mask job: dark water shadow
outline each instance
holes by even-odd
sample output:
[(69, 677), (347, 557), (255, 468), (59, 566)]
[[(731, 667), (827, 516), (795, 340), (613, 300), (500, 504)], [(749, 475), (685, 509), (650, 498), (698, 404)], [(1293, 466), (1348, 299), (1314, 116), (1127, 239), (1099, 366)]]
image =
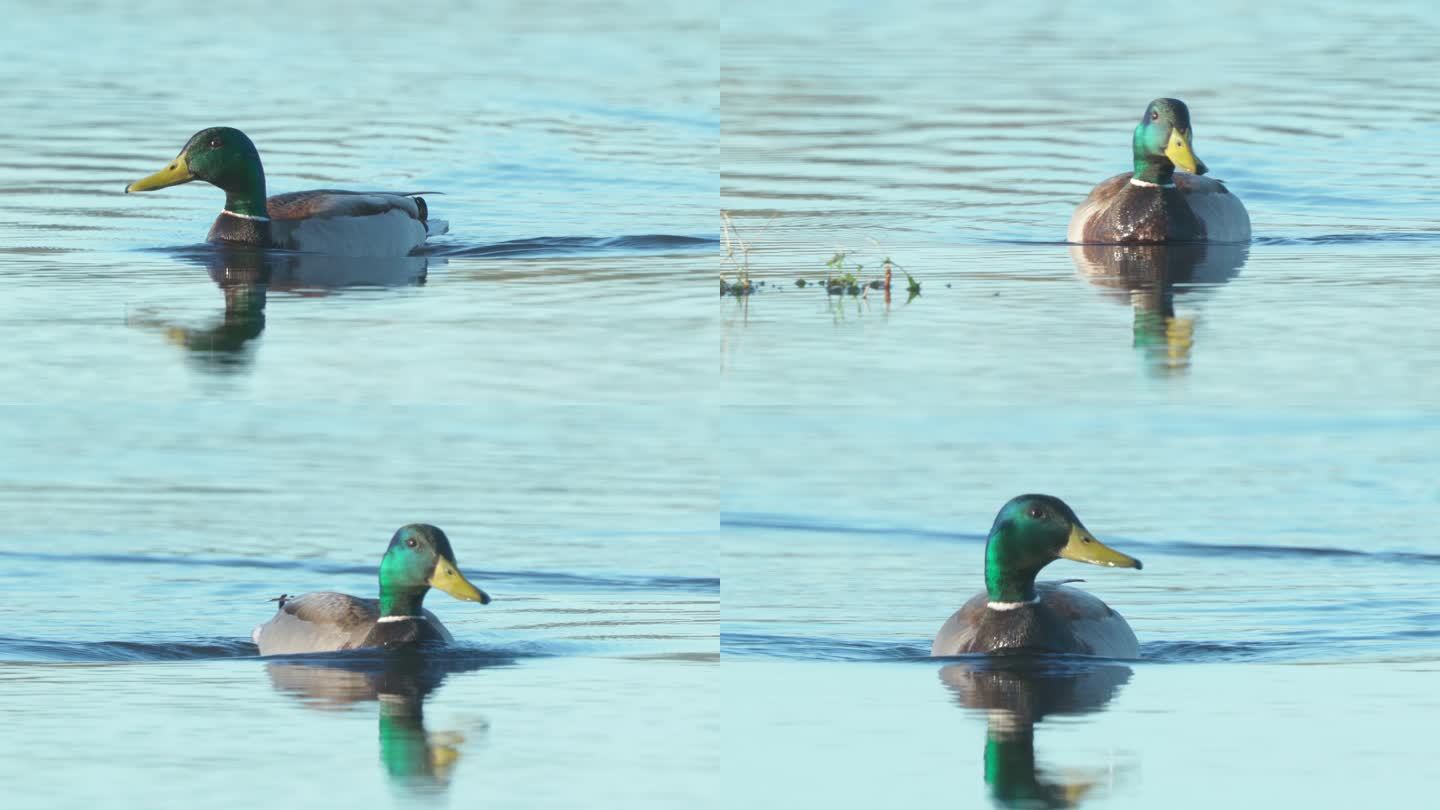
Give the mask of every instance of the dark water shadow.
[(1143, 355), (1148, 370), (1164, 375), (1188, 370), (1195, 341), (1194, 318), (1176, 316), (1174, 304), (1175, 296), (1198, 288), (1226, 283), (1238, 275), (1248, 258), (1249, 245), (1198, 244), (1168, 245), (1071, 245), (1070, 253), (1080, 275), (1091, 283), (1112, 293), (1112, 297), (1129, 304), (1134, 310), (1133, 345)]
[[(348, 709), (372, 701), (377, 704), (379, 760), (392, 786), (406, 793), (444, 793), (464, 749), (471, 741), (462, 729), (433, 730), (427, 727), (424, 710), (427, 697), (452, 675), (515, 663), (513, 656), (474, 649), (448, 647), (394, 651), (359, 651), (354, 655), (297, 656), (269, 659), (265, 668), (275, 690), (300, 700), (307, 708), (322, 710)], [(481, 720), (468, 733), (488, 734), (488, 724)]]
[[(1171, 540), (1148, 540), (1111, 536), (1115, 542), (1149, 552), (1208, 558), (1296, 560), (1311, 558), (1367, 565), (1377, 563), (1403, 565), (1440, 565), (1440, 554), (1433, 553), (1253, 543), (1212, 543)], [(721, 529), (735, 529), (794, 532), (821, 535), (858, 535), (891, 539), (899, 542), (914, 541), (958, 543), (983, 545), (988, 535), (974, 532), (955, 532), (898, 525), (875, 525), (859, 526), (820, 516), (765, 513), (721, 512)]]
[(609, 237), (539, 237), (484, 244), (471, 244), (439, 243), (425, 246), (420, 250), (421, 255), (430, 256), (483, 258), (525, 258), (640, 255), (662, 253), (700, 253), (718, 251), (721, 242), (718, 238), (655, 234)]
[(1405, 231), (1362, 233), (1341, 233), (1302, 237), (1271, 236), (1257, 237), (1252, 242), (1258, 245), (1297, 246), (1312, 245), (1325, 246), (1350, 244), (1389, 243), (1401, 244), (1435, 242), (1440, 241), (1440, 230), (1434, 231)]
[(184, 350), (187, 358), (200, 370), (224, 374), (251, 369), (254, 358), (253, 342), (265, 331), (267, 297), (270, 292), (287, 292), (306, 297), (322, 297), (347, 288), (385, 288), (424, 285), (431, 263), (444, 261), (420, 256), (391, 258), (357, 258), (206, 244), (165, 250), (180, 260), (203, 267), (222, 292), (223, 311), (202, 326), (187, 325), (150, 308), (129, 313), (127, 326), (161, 334), (170, 343)]
[(930, 642), (912, 643), (846, 638), (831, 638), (811, 636), (753, 633), (721, 632), (720, 643), (722, 655), (817, 661), (876, 662), (929, 661)]
[(0, 662), (45, 664), (54, 663), (89, 664), (117, 664), (254, 657), (258, 655), (258, 648), (248, 640), (229, 638), (198, 639), (191, 641), (70, 641), (4, 636), (0, 636)]
[[(1429, 231), (1389, 231), (1338, 233), (1307, 236), (1266, 235), (1252, 237), (1250, 246), (1328, 246), (1350, 244), (1408, 244), (1440, 241), (1440, 229)], [(990, 244), (1032, 246), (1075, 246), (1070, 241), (1052, 239), (982, 238), (975, 241), (980, 244)]]
[[(223, 637), (186, 640), (169, 639), (85, 641), (0, 636), (0, 664), (130, 664), (260, 657), (258, 647), (249, 639)], [(478, 667), (514, 663), (523, 659), (562, 656), (572, 652), (572, 645), (551, 641), (511, 641), (483, 646), (462, 642), (422, 648), (428, 652), (427, 665), (433, 669), (467, 671)], [(377, 648), (267, 657), (266, 661), (279, 661), (353, 669), (370, 667), (390, 653)]]
[[(8, 559), (58, 563), (87, 563), (252, 569), (285, 571), (289, 570), (331, 575), (373, 575), (376, 570), (375, 564), (358, 564), (317, 561), (193, 556), (90, 553), (75, 554), (29, 551), (0, 551), (0, 560)], [(479, 579), (517, 584), (552, 590), (673, 591), (719, 593), (720, 579), (715, 577), (627, 574), (578, 574), (554, 571), (514, 570), (505, 571), (467, 568), (467, 573)]]
[[(720, 641), (722, 655), (735, 658), (764, 658), (785, 660), (866, 663), (932, 663), (941, 660), (973, 665), (1012, 656), (979, 653), (931, 658), (929, 639), (906, 641), (742, 632), (721, 632)], [(1340, 639), (1331, 634), (1313, 639), (1276, 639), (1261, 641), (1221, 641), (1199, 640), (1143, 642), (1140, 646), (1140, 659), (1127, 661), (1079, 655), (1046, 655), (1047, 660), (1137, 665), (1194, 664), (1208, 663), (1321, 661), (1334, 660), (1337, 646), (1353, 639)], [(1406, 633), (1410, 636), (1440, 637), (1440, 628), (1433, 631), (1403, 631), (1365, 636), (1359, 640), (1369, 642), (1392, 640)]]
[(1013, 808), (1062, 808), (1079, 806), (1089, 794), (1115, 783), (1115, 770), (1090, 768), (1060, 770), (1038, 764), (1035, 755), (1035, 728), (1051, 715), (1077, 716), (1102, 711), (1131, 678), (1132, 670), (1123, 664), (1062, 657), (999, 656), (941, 666), (937, 675), (960, 707), (985, 713), (987, 724), (984, 753), (984, 779), (998, 805)]

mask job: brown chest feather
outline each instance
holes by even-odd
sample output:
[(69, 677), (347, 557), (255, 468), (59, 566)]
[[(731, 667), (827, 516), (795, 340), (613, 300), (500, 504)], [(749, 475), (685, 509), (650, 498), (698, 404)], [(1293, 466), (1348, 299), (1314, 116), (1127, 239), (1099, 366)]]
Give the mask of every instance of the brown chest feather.
[(1097, 213), (1086, 223), (1084, 237), (1086, 242), (1107, 243), (1152, 243), (1204, 241), (1206, 237), (1205, 226), (1194, 213), (1181, 190), (1176, 188), (1141, 187), (1126, 183), (1107, 207)]

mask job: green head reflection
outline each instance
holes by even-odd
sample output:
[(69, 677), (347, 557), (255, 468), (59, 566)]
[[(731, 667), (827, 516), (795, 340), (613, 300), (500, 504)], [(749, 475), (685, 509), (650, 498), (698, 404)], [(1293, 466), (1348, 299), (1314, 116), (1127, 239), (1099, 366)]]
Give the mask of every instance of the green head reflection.
[(1196, 318), (1177, 315), (1174, 302), (1177, 295), (1188, 294), (1228, 282), (1240, 272), (1248, 257), (1248, 245), (1232, 245), (1197, 243), (1161, 245), (1072, 245), (1070, 253), (1080, 275), (1093, 284), (1120, 293), (1115, 297), (1130, 304), (1134, 312), (1133, 346), (1143, 357), (1148, 371), (1159, 376), (1182, 374), (1190, 369), (1196, 338)]
[(1025, 656), (999, 656), (972, 663), (951, 664), (940, 668), (939, 677), (963, 708), (983, 711), (987, 723), (983, 776), (995, 801), (1003, 807), (1028, 808), (1062, 808), (1079, 806), (1085, 797), (1110, 780), (1111, 772), (1090, 767), (1054, 769), (1038, 765), (1035, 754), (1036, 725), (1051, 714), (1083, 714), (1101, 711), (1132, 676), (1130, 667), (1102, 660)]
[(474, 731), (489, 729), (483, 720), (468, 723), (470, 734), (457, 729), (428, 729), (424, 709), (428, 697), (448, 676), (512, 662), (509, 657), (450, 648), (400, 651), (358, 650), (318, 657), (312, 662), (303, 657), (267, 663), (267, 671), (275, 690), (297, 697), (304, 707), (323, 710), (346, 709), (372, 701), (378, 704), (378, 760), (392, 785), (408, 794), (445, 792), (468, 747), (474, 743)]
[(381, 694), (379, 698), (380, 707), (379, 726), (380, 760), (393, 783), (408, 789), (424, 790), (445, 788), (460, 757), (465, 735), (454, 731), (428, 732), (423, 721), (423, 700), (406, 696)]

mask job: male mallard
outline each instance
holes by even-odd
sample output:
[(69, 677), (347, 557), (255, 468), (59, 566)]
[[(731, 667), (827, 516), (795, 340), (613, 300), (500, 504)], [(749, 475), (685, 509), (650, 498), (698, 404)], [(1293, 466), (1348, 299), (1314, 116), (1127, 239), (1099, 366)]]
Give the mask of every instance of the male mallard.
[(1042, 568), (1060, 557), (1099, 565), (1140, 569), (1142, 562), (1105, 546), (1092, 535), (1064, 502), (1053, 496), (1031, 494), (1014, 497), (999, 511), (986, 542), (986, 591), (974, 596), (947, 620), (933, 640), (931, 656), (944, 656), (976, 652), (1019, 651), (1076, 653), (1117, 658), (1138, 658), (1138, 640), (1124, 618), (1096, 597), (1060, 583), (1035, 583), (1035, 577)]
[(256, 627), (251, 635), (262, 656), (331, 651), (364, 647), (391, 647), (425, 641), (451, 642), (453, 637), (434, 614), (422, 608), (422, 600), (433, 585), (458, 599), (489, 604), (490, 597), (470, 583), (459, 571), (448, 539), (441, 529), (428, 524), (410, 524), (395, 532), (379, 567), (380, 599), (364, 599), (333, 592), (313, 592), (295, 598), (279, 597), (279, 611), (270, 621)]
[(228, 127), (213, 127), (194, 134), (169, 166), (126, 187), (126, 193), (159, 189), (201, 179), (226, 191), (226, 205), (208, 233), (209, 241), (340, 255), (385, 257), (406, 256), (430, 236), (446, 233), (449, 225), (441, 220), (429, 220), (426, 203), (418, 194), (324, 190), (294, 192), (266, 198), (265, 176), (257, 149), (242, 131)]
[(1162, 98), (1151, 101), (1133, 136), (1134, 171), (1113, 177), (1097, 185), (1073, 214), (1066, 237), (1071, 243), (1248, 242), (1252, 233), (1246, 208), (1220, 181), (1203, 177), (1208, 168), (1191, 151), (1192, 132), (1188, 108), (1180, 99)]

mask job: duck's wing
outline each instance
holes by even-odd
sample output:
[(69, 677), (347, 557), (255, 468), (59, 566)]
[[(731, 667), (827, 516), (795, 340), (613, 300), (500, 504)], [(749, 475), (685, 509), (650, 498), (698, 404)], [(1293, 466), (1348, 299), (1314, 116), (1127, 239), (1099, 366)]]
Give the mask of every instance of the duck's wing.
[(254, 629), (252, 636), (262, 655), (280, 655), (343, 650), (359, 646), (374, 626), (380, 614), (377, 601), (333, 592), (316, 592), (284, 600), (274, 617)]
[(1090, 655), (1129, 659), (1138, 658), (1138, 642), (1132, 630), (1124, 618), (1100, 599), (1084, 591), (1053, 582), (1037, 582), (1037, 594), (1052, 616), (1068, 630), (1081, 645), (1088, 647)]
[(448, 232), (448, 222), (430, 218), (427, 204), (419, 192), (356, 192), (328, 189), (284, 193), (267, 199), (267, 211), (271, 220), (271, 233), (274, 246), (297, 251), (353, 256), (395, 257), (407, 255), (431, 236)]
[(931, 656), (948, 656), (985, 650), (976, 646), (977, 636), (987, 609), (988, 596), (985, 592), (981, 592), (970, 599), (945, 622), (937, 633), (932, 643)]
[(434, 192), (362, 192), (328, 189), (319, 189), (275, 195), (267, 199), (267, 210), (272, 220), (296, 220), (312, 218), (373, 216), (395, 210), (403, 211), (418, 221), (426, 220), (427, 211), (421, 194)]
[(1251, 226), (1247, 211), (1236, 195), (1230, 192), (1223, 182), (1207, 176), (1202, 176), (1178, 171), (1173, 175), (1177, 188), (1185, 194), (1185, 199), (1196, 216), (1204, 226), (1207, 242), (1248, 242), (1251, 238)]

